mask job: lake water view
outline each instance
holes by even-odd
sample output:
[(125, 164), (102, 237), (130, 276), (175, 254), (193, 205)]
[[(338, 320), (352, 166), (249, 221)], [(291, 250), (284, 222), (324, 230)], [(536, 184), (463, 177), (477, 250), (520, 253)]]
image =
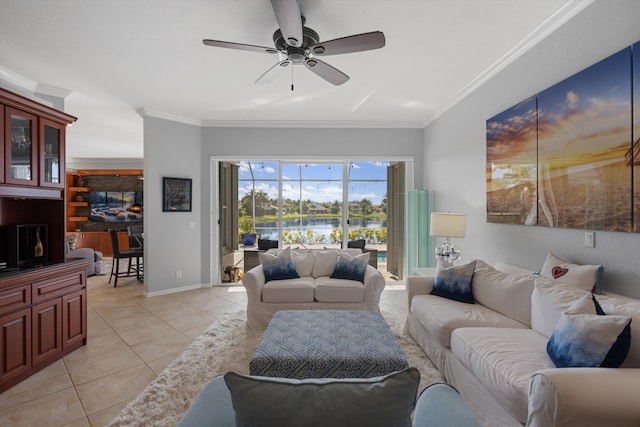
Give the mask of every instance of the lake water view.
[[(330, 235), (333, 230), (342, 228), (341, 218), (311, 218), (307, 217), (296, 220), (283, 220), (283, 232), (296, 232), (301, 231), (306, 233), (310, 229), (315, 236), (322, 236), (321, 243), (331, 243)], [(272, 222), (256, 223), (256, 233), (261, 239), (279, 240), (277, 222)], [(379, 229), (386, 228), (386, 220), (378, 219), (351, 218), (348, 226), (352, 229), (356, 228)]]

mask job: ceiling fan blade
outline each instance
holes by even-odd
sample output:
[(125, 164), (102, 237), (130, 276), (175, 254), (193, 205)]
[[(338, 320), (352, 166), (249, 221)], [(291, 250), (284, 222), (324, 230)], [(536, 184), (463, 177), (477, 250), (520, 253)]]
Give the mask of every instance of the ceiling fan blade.
[(273, 10), (279, 27), (286, 42), (291, 46), (301, 46), (303, 42), (303, 26), (299, 3), (298, 0), (271, 0)]
[(314, 58), (310, 58), (305, 61), (306, 68), (327, 81), (332, 84), (337, 86), (342, 84), (349, 80), (349, 76), (332, 66), (318, 59)]
[(291, 65), (291, 60), (286, 59), (277, 63), (260, 76), (255, 82), (257, 84), (261, 84), (270, 82), (274, 80), (280, 73), (284, 69)]
[(385, 46), (385, 37), (383, 32), (377, 31), (365, 33), (340, 38), (318, 43), (310, 48), (311, 52), (316, 56), (333, 55), (356, 52), (371, 50), (381, 48)]
[(272, 47), (266, 47), (246, 44), (231, 42), (222, 41), (216, 40), (204, 39), (202, 43), (208, 46), (227, 48), (241, 50), (262, 52), (269, 53), (276, 53), (279, 51)]

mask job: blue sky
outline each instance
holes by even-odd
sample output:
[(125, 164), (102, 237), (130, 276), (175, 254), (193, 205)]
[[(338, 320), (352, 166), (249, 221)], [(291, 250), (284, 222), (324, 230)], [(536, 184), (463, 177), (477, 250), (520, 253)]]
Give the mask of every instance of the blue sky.
[(487, 120), (487, 162), (502, 164), (536, 164), (536, 153), (540, 163), (552, 170), (563, 172), (569, 167), (617, 162), (624, 158), (624, 153), (629, 149), (631, 140), (631, 48), (626, 48), (550, 87), (537, 95), (537, 109), (535, 96)]
[(538, 150), (540, 162), (549, 165), (550, 169), (562, 170), (580, 165), (621, 161), (631, 144), (631, 49), (626, 48), (593, 65), (538, 94)]
[[(282, 163), (283, 185), (283, 198), (299, 199), (302, 190), (302, 200), (308, 199), (319, 202), (342, 201), (342, 181), (343, 163), (318, 163), (298, 164)], [(389, 162), (350, 162), (349, 176), (350, 182), (348, 190), (349, 194), (349, 200), (360, 200), (367, 197), (373, 204), (380, 204), (386, 193), (386, 173)], [(274, 161), (252, 161), (251, 164), (256, 182), (256, 190), (266, 192), (270, 198), (277, 198), (278, 162)], [(242, 198), (251, 188), (251, 174), (247, 162), (240, 162), (239, 173), (239, 197)], [(302, 178), (302, 188), (300, 188), (300, 178)]]

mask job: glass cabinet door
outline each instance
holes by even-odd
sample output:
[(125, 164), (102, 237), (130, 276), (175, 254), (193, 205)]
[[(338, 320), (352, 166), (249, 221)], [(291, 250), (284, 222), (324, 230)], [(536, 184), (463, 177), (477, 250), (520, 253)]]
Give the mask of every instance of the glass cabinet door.
[[(6, 157), (4, 148), (5, 146), (5, 133), (4, 128), (5, 130), (4, 123), (4, 105), (0, 105), (0, 152)], [(4, 159), (0, 163), (0, 183), (5, 183), (4, 165)]]
[(16, 184), (35, 184), (37, 173), (37, 156), (38, 152), (37, 148), (36, 129), (37, 117), (13, 108), (5, 107), (5, 182)]
[(40, 123), (40, 182), (40, 186), (53, 187), (64, 187), (64, 132), (63, 125), (41, 118)]

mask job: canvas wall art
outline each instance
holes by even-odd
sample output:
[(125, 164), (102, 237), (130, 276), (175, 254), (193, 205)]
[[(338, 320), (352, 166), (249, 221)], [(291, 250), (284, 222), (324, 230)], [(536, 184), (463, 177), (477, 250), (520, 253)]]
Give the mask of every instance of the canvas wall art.
[(634, 172), (633, 174), (634, 178), (633, 186), (634, 190), (634, 232), (640, 232), (640, 42), (633, 44), (632, 50), (635, 54), (633, 58), (633, 95), (634, 117), (633, 121), (634, 125), (632, 138), (633, 144), (629, 153), (626, 157), (627, 163), (633, 166)]
[(539, 224), (554, 227), (616, 231), (631, 231), (632, 219), (632, 171), (624, 158), (631, 145), (631, 49), (627, 48), (549, 88), (538, 94), (538, 118)]
[[(562, 81), (519, 104), (487, 120), (487, 221), (579, 229), (615, 231), (640, 231), (640, 143), (633, 143), (640, 140), (640, 83), (632, 86), (632, 81), (640, 82), (640, 70), (632, 62), (632, 51), (640, 52), (639, 42)], [(530, 201), (530, 194), (535, 190), (535, 202)], [(634, 112), (632, 99), (636, 99)]]
[(537, 225), (537, 108), (536, 97), (532, 97), (519, 104), (493, 117), (487, 121), (486, 174), (487, 222), (533, 225)]

